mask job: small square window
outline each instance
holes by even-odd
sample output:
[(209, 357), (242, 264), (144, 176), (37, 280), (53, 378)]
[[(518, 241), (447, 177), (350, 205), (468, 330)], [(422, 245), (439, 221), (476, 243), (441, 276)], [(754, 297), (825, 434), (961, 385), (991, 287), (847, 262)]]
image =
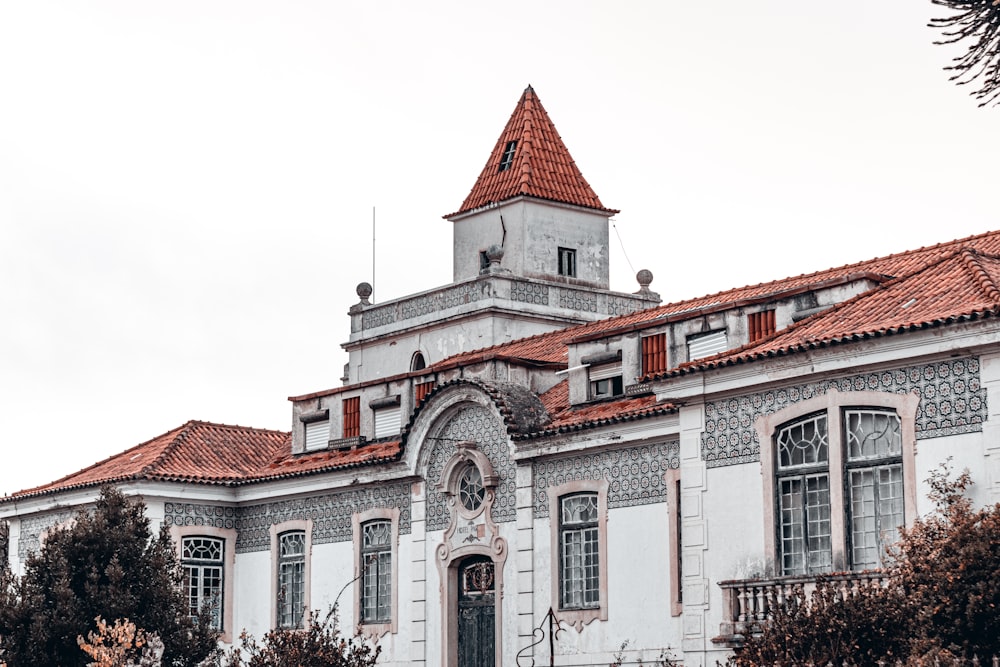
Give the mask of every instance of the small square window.
[(577, 275), (576, 264), (576, 253), (575, 249), (558, 247), (558, 274), (562, 276), (574, 277)]
[(591, 398), (600, 398), (616, 396), (623, 394), (623, 384), (621, 375), (614, 377), (591, 381)]

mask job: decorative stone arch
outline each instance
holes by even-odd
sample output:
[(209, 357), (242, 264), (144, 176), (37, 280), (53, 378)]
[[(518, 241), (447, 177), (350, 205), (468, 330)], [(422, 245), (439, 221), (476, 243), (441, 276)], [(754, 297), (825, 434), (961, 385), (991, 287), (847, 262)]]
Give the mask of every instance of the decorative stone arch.
[[(465, 407), (478, 406), (487, 409), (506, 429), (506, 420), (493, 399), (478, 382), (460, 381), (443, 385), (434, 389), (424, 400), (407, 429), (405, 459), (409, 470), (426, 478), (427, 465), (435, 442), (435, 438), (444, 428), (455, 414)], [(435, 485), (439, 480), (426, 479), (428, 484)]]

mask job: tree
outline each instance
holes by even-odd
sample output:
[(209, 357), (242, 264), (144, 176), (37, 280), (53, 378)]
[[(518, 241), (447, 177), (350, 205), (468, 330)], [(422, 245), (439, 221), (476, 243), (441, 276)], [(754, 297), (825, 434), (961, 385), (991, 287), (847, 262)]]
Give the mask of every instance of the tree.
[(114, 488), (105, 487), (92, 511), (80, 511), (72, 525), (51, 531), (39, 552), (28, 557), (23, 578), (10, 578), (0, 598), (0, 651), (9, 664), (25, 667), (57, 665), (67, 667), (87, 665), (87, 657), (78, 644), (78, 637), (87, 637), (96, 626), (94, 618), (127, 619), (146, 632), (158, 634), (164, 645), (164, 665), (194, 665), (217, 650), (216, 634), (208, 621), (196, 623), (188, 616), (187, 603), (181, 588), (181, 571), (173, 543), (165, 529), (154, 539), (142, 501), (130, 501)]
[(902, 530), (900, 541), (891, 549), (887, 583), (846, 590), (841, 584), (819, 581), (815, 595), (807, 599), (801, 591), (775, 613), (760, 635), (749, 637), (729, 664), (739, 666), (842, 663), (871, 664), (883, 659), (930, 663), (934, 659), (1000, 656), (1000, 503), (976, 510), (964, 494), (971, 482), (967, 470), (955, 478), (946, 462), (927, 479), (936, 510), (928, 516), (916, 519), (910, 528)]
[(298, 630), (283, 628), (273, 629), (266, 634), (260, 646), (245, 631), (240, 638), (240, 645), (230, 650), (222, 664), (226, 667), (374, 667), (382, 647), (373, 646), (359, 637), (345, 639), (338, 634), (335, 607), (320, 621), (317, 614), (311, 615), (305, 629)]
[(1000, 3), (996, 0), (932, 0), (934, 4), (946, 7), (957, 12), (950, 17), (933, 19), (929, 26), (942, 30), (944, 38), (936, 44), (951, 44), (967, 40), (968, 45), (965, 53), (953, 59), (953, 64), (945, 69), (954, 71), (951, 80), (963, 86), (978, 80), (980, 88), (972, 92), (973, 96), (980, 100), (980, 107), (1000, 101)]
[(911, 528), (904, 531), (892, 573), (893, 580), (905, 597), (911, 621), (912, 651), (914, 655), (935, 654), (944, 651), (962, 657), (1000, 655), (1000, 504), (974, 510), (970, 500), (963, 494), (971, 483), (967, 470), (953, 480), (949, 464), (945, 464), (930, 476), (931, 498), (938, 509), (932, 515), (917, 520)]

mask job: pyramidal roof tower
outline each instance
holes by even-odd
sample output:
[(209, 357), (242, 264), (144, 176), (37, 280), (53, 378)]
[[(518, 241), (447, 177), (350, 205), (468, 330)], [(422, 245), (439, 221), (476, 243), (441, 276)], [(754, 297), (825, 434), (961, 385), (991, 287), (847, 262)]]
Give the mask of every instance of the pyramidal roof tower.
[(608, 218), (618, 212), (605, 207), (580, 171), (533, 88), (529, 85), (522, 95), (473, 187), (457, 212), (445, 217), (453, 223), (454, 277), (456, 281), (475, 276), (488, 262), (481, 253), (490, 245), (498, 245), (503, 251), (502, 266), (515, 275), (608, 289), (609, 284), (608, 239)]
[(531, 86), (525, 90), (476, 182), (458, 211), (445, 217), (453, 223), (453, 282), (446, 286), (378, 304), (369, 303), (371, 288), (365, 282), (357, 288), (360, 302), (351, 307), (351, 337), (344, 347), (351, 355), (343, 380), (349, 384), (418, 372), (450, 356), (577, 324), (628, 313), (659, 304), (659, 297), (647, 287), (652, 275), (642, 271), (639, 291), (633, 294), (613, 292), (609, 289), (609, 217), (618, 211), (606, 208), (581, 173)]

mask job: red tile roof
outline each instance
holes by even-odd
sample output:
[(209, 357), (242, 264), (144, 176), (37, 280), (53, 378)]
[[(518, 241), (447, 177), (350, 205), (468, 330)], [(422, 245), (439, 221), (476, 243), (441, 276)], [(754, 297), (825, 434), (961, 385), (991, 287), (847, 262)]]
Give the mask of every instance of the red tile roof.
[(738, 305), (765, 301), (814, 288), (863, 279), (886, 283), (897, 277), (912, 274), (959, 251), (966, 249), (985, 256), (1000, 256), (1000, 230), (923, 248), (793, 277), (738, 288), (580, 325), (459, 354), (434, 364), (430, 371), (495, 359), (517, 360), (528, 363), (567, 364), (566, 345), (571, 341), (610, 335), (618, 331), (640, 330), (671, 320), (691, 318), (697, 314), (728, 309)]
[(591, 403), (575, 406), (569, 405), (568, 381), (564, 380), (539, 397), (552, 419), (544, 430), (522, 436), (520, 439), (551, 435), (628, 421), (676, 412), (677, 407), (669, 403), (657, 403), (656, 397), (652, 394)]
[(326, 451), (303, 455), (292, 455), (291, 450), (291, 434), (286, 432), (193, 421), (77, 472), (45, 485), (17, 492), (0, 500), (0, 503), (62, 491), (136, 480), (182, 482), (225, 485), (234, 485), (360, 465), (395, 458), (401, 451), (400, 442), (375, 442), (347, 451)]
[[(474, 186), (458, 211), (444, 217), (448, 218), (493, 203), (497, 203), (523, 195), (601, 210), (613, 213), (618, 212), (605, 208), (578, 168), (533, 89), (527, 86)], [(500, 169), (510, 142), (516, 142), (512, 159), (506, 169)]]
[(892, 335), (954, 323), (1000, 316), (1000, 255), (981, 254), (971, 246), (954, 248), (949, 255), (928, 257), (929, 263), (913, 271), (801, 321), (762, 340), (707, 358), (684, 364), (659, 376), (668, 377), (860, 340)]

